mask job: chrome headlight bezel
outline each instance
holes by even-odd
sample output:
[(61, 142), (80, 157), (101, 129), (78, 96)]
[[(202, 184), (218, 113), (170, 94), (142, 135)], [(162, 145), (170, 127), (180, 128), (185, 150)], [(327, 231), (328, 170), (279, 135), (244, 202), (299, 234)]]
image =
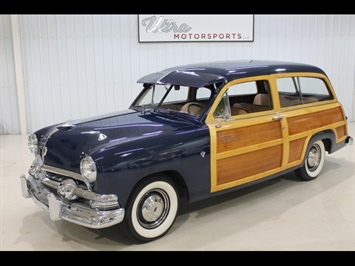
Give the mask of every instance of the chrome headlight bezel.
[(96, 181), (97, 173), (96, 165), (94, 161), (91, 156), (86, 156), (81, 160), (80, 167), (80, 171), (82, 176), (91, 183), (92, 183)]
[(30, 134), (28, 138), (28, 147), (31, 153), (34, 153), (36, 156), (38, 153), (38, 141), (37, 136), (33, 133), (34, 134)]

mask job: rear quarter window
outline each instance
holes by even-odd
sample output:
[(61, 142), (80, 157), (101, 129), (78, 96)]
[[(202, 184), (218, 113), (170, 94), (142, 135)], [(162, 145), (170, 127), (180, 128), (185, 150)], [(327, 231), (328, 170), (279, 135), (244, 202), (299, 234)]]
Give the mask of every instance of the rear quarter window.
[(277, 81), (278, 92), (280, 100), (281, 107), (286, 107), (323, 101), (330, 100), (334, 99), (328, 88), (326, 83), (323, 79), (315, 77), (287, 77), (283, 78), (278, 78)]

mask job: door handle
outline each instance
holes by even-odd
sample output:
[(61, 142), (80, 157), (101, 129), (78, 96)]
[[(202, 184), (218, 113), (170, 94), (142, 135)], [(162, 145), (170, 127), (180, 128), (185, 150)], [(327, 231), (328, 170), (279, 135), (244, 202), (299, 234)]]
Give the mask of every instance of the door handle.
[(282, 115), (278, 115), (280, 116), (275, 116), (271, 119), (274, 121), (276, 121), (280, 120), (281, 121), (282, 120), (284, 116)]

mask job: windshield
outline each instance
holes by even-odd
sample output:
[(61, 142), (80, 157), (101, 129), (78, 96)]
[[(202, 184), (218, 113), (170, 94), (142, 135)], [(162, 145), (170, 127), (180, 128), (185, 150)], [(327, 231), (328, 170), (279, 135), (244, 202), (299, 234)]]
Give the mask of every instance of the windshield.
[(135, 101), (132, 106), (132, 107), (148, 109), (156, 109), (156, 108), (179, 112), (187, 113), (191, 115), (198, 116), (202, 114), (205, 108), (211, 97), (212, 93), (211, 89), (204, 87), (199, 87), (201, 88), (183, 86), (173, 85), (168, 85), (152, 84), (145, 87), (145, 88)]

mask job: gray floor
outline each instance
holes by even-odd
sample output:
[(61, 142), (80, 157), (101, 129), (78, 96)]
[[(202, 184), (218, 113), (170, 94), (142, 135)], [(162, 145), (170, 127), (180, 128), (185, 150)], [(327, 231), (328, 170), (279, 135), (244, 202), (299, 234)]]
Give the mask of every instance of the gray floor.
[[(48, 214), (40, 209), (32, 200), (23, 198), (21, 192), (19, 175), (27, 172), (33, 157), (27, 149), (27, 135), (0, 135), (0, 190), (1, 194), (0, 225), (0, 251), (88, 251), (92, 250), (105, 251), (248, 251), (355, 251), (355, 145), (349, 146), (331, 155), (327, 155), (324, 170), (316, 180), (309, 182), (300, 182), (292, 173), (273, 180), (210, 200), (204, 201), (184, 207), (170, 232), (164, 237), (153, 242), (139, 245), (133, 244), (115, 228), (109, 228), (102, 230), (94, 230), (81, 227), (65, 221), (51, 221)], [(354, 130), (355, 125), (352, 121), (349, 125), (351, 136), (355, 137)]]

